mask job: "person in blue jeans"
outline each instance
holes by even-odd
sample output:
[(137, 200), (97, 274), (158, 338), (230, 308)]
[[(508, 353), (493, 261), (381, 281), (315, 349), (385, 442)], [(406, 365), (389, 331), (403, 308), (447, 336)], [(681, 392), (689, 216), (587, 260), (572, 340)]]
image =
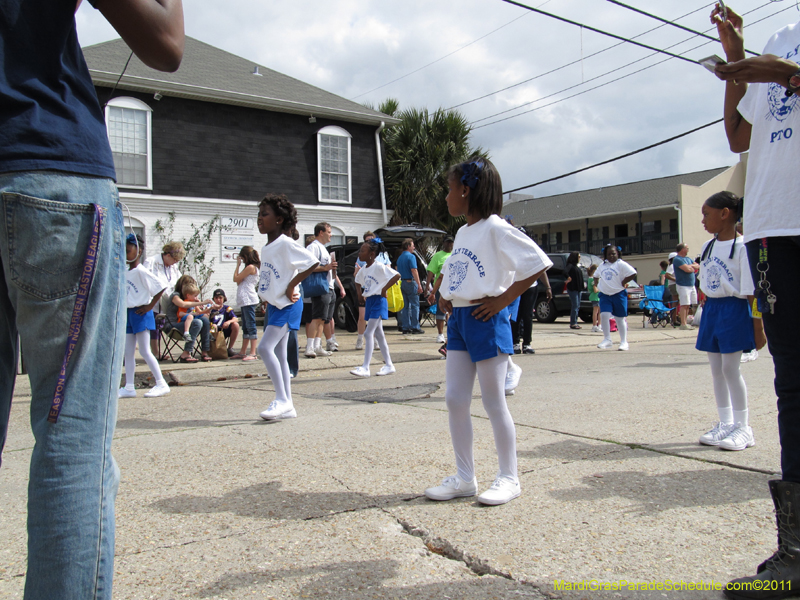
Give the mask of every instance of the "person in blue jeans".
[(711, 14), (711, 21), (716, 26), (728, 63), (716, 67), (716, 74), (725, 81), (724, 110), (725, 129), (731, 151), (738, 153), (749, 151), (743, 208), (743, 234), (755, 287), (756, 304), (751, 310), (756, 318), (761, 314), (775, 373), (774, 384), (777, 400), (777, 418), (781, 452), (781, 477), (767, 481), (775, 509), (778, 534), (778, 549), (755, 568), (755, 574), (729, 582), (724, 592), (727, 597), (735, 600), (784, 598), (796, 593), (800, 586), (800, 379), (797, 374), (800, 357), (800, 313), (797, 309), (800, 287), (797, 270), (800, 259), (800, 213), (797, 200), (797, 188), (792, 176), (800, 157), (800, 136), (786, 134), (800, 129), (800, 109), (796, 100), (800, 89), (800, 60), (796, 54), (800, 43), (800, 28), (797, 24), (782, 28), (769, 39), (761, 56), (745, 59), (742, 18), (731, 9), (717, 4)]
[[(51, 0), (2, 0), (0, 14), (0, 201), (3, 225), (0, 229), (0, 450), (6, 441), (19, 349), (26, 355), (31, 389), (30, 418), (35, 441), (30, 462), (27, 512), (28, 550), (24, 600), (82, 600), (111, 598), (114, 554), (114, 503), (120, 474), (111, 452), (124, 347), (126, 266), (123, 220), (115, 184), (115, 169), (103, 115), (77, 37), (74, 14), (77, 3)], [(144, 63), (160, 70), (176, 71), (182, 59), (184, 36), (181, 0), (92, 0)]]
[(397, 270), (401, 276), (401, 290), (405, 307), (400, 312), (400, 323), (404, 334), (423, 334), (419, 324), (420, 296), (422, 289), (419, 276), (416, 257), (413, 253), (415, 248), (412, 238), (406, 238), (401, 245), (403, 251), (397, 261)]
[(578, 318), (580, 306), (580, 298), (585, 286), (582, 272), (579, 266), (580, 256), (580, 252), (572, 251), (566, 260), (567, 268), (566, 273), (567, 277), (565, 281), (571, 305), (570, 318), (570, 328), (575, 329), (582, 329), (578, 322)]

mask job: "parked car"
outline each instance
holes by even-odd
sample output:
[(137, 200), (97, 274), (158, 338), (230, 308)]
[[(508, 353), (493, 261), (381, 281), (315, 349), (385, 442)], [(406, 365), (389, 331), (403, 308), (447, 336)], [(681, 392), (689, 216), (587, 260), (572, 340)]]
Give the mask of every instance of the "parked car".
[[(336, 245), (328, 245), (328, 251), (335, 254), (338, 265), (337, 273), (345, 291), (345, 297), (338, 296), (334, 314), (335, 326), (352, 332), (356, 330), (358, 315), (358, 297), (354, 277), (355, 265), (362, 242), (354, 244)], [(416, 247), (423, 239), (428, 248), (438, 248), (443, 238), (448, 234), (444, 231), (416, 224), (380, 228), (374, 232), (383, 241), (393, 265), (402, 251), (401, 245), (404, 239), (409, 238), (413, 239)], [(420, 280), (424, 285), (427, 275), (427, 258), (418, 247), (415, 251)], [(310, 320), (310, 299), (305, 299), (303, 322)]]
[[(571, 303), (566, 290), (566, 261), (571, 253), (555, 253), (546, 255), (553, 261), (553, 265), (547, 272), (553, 294), (552, 300), (548, 301), (544, 293), (539, 294), (534, 308), (536, 319), (543, 323), (551, 323), (561, 316), (569, 315), (571, 308)], [(602, 265), (602, 257), (590, 254), (581, 254), (579, 266), (583, 274), (585, 286), (588, 282), (587, 268), (592, 264)], [(588, 293), (585, 289), (581, 295), (581, 302), (578, 316), (586, 323), (592, 323), (592, 308), (591, 303), (588, 299)]]
[(628, 310), (629, 314), (641, 311), (640, 304), (641, 300), (645, 298), (645, 292), (643, 286), (640, 285), (634, 280), (627, 282), (626, 288), (628, 299)]

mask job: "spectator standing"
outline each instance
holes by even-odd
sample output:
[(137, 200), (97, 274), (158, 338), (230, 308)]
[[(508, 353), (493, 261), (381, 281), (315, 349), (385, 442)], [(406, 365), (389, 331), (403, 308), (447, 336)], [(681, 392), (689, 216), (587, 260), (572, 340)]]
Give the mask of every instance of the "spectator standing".
[[(453, 247), (453, 238), (448, 236), (444, 240), (441, 250), (434, 254), (428, 265), (426, 284), (426, 288), (431, 290), (428, 299), (428, 303), (432, 306), (438, 306), (440, 295), (438, 288), (434, 283), (441, 284), (438, 280), (444, 263), (451, 254)], [(437, 343), (445, 343), (444, 326), (446, 323), (447, 315), (439, 311), (436, 311)]]
[(681, 242), (676, 248), (677, 256), (674, 257), (673, 261), (675, 281), (680, 304), (680, 329), (686, 330), (694, 328), (688, 322), (689, 308), (697, 305), (696, 274), (699, 269), (699, 265), (692, 259), (687, 256), (689, 248), (687, 244)]
[(566, 286), (571, 304), (570, 321), (570, 329), (582, 329), (578, 322), (578, 315), (580, 307), (580, 299), (585, 286), (582, 272), (579, 266), (580, 252), (571, 252), (567, 259)]
[(329, 356), (330, 352), (321, 347), (321, 340), (323, 335), (324, 325), (332, 319), (335, 306), (334, 277), (332, 273), (338, 265), (332, 258), (326, 247), (331, 238), (331, 227), (329, 223), (321, 222), (315, 226), (314, 239), (306, 248), (317, 258), (319, 264), (313, 272), (323, 272), (327, 273), (328, 293), (311, 298), (312, 314), (312, 321), (306, 325), (307, 345), (305, 356), (309, 358), (314, 358), (318, 356)]
[[(111, 599), (114, 567), (114, 506), (120, 473), (111, 454), (125, 335), (125, 249), (122, 212), (119, 208), (114, 166), (103, 114), (77, 38), (74, 13), (80, 3), (48, 0), (3, 0), (0, 12), (0, 124), (0, 203), (8, 221), (0, 230), (0, 330), (0, 449), (5, 443), (20, 346), (37, 357), (28, 363), (31, 394), (29, 409), (34, 442), (29, 473), (27, 522), (28, 548), (25, 600), (82, 600)], [(181, 0), (92, 1), (142, 61), (151, 68), (174, 72), (181, 62), (184, 39)]]
[(402, 243), (402, 252), (397, 261), (397, 270), (401, 276), (401, 290), (404, 302), (404, 307), (401, 311), (401, 325), (404, 334), (423, 334), (419, 324), (419, 310), (420, 302), (419, 297), (422, 290), (417, 265), (417, 260), (414, 252), (415, 248), (414, 241), (410, 238), (406, 238)]
[(732, 152), (749, 152), (743, 216), (744, 234), (757, 300), (775, 370), (775, 389), (778, 399), (778, 425), (781, 447), (781, 479), (769, 481), (779, 531), (777, 551), (758, 566), (755, 576), (735, 580), (725, 595), (735, 600), (754, 598), (769, 600), (784, 597), (800, 588), (800, 380), (797, 376), (797, 366), (800, 362), (800, 316), (795, 305), (800, 293), (797, 266), (800, 261), (800, 213), (797, 209), (797, 191), (790, 175), (800, 159), (799, 136), (786, 137), (787, 130), (800, 131), (800, 110), (797, 103), (800, 68), (796, 58), (800, 39), (800, 25), (796, 24), (781, 29), (770, 38), (761, 56), (745, 59), (742, 18), (729, 7), (723, 9), (717, 4), (711, 15), (727, 58), (727, 64), (717, 66), (717, 76), (725, 80), (724, 117), (726, 133)]
[[(257, 287), (259, 279), (260, 258), (258, 252), (251, 246), (244, 246), (237, 257), (237, 263), (233, 277), (233, 281), (237, 284), (236, 302), (242, 312), (242, 336), (243, 340), (240, 352), (232, 357), (246, 361), (256, 360), (257, 356), (256, 347), (258, 337), (256, 319), (256, 308), (260, 302), (257, 292)], [(253, 352), (248, 354), (248, 347)]]
[(589, 293), (589, 300), (592, 306), (592, 332), (602, 332), (600, 321), (599, 292), (593, 276), (598, 266), (594, 263), (588, 268), (587, 273), (588, 279), (587, 286)]
[[(175, 284), (182, 274), (177, 265), (185, 256), (185, 250), (182, 243), (171, 241), (164, 245), (160, 254), (156, 254), (148, 258), (143, 262), (143, 266), (155, 275), (163, 280), (166, 286), (162, 295), (159, 306), (160, 312), (164, 314), (169, 303), (169, 296), (173, 293)], [(158, 357), (159, 331), (155, 329), (150, 331), (150, 346), (153, 354)]]

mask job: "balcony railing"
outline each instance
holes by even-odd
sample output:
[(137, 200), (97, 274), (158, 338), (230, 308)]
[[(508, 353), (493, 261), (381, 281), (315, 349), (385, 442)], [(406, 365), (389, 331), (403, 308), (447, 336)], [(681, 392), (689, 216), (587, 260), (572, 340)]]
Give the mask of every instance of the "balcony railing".
[(610, 238), (602, 240), (571, 242), (556, 244), (543, 244), (541, 248), (550, 253), (562, 253), (575, 251), (592, 254), (600, 255), (603, 247), (609, 244), (621, 247), (621, 255), (652, 254), (666, 253), (674, 250), (678, 242), (678, 232), (666, 232), (654, 234), (644, 234), (640, 236), (633, 236)]

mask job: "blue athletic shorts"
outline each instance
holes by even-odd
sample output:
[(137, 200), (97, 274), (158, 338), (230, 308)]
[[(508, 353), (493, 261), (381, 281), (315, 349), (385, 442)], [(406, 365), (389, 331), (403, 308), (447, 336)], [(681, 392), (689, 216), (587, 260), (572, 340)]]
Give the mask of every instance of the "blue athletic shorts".
[(268, 311), (267, 313), (268, 325), (272, 326), (281, 327), (285, 324), (288, 324), (290, 330), (299, 330), (303, 309), (302, 297), (296, 302), (282, 309), (277, 308), (271, 304), (267, 304)]
[(479, 305), (454, 308), (448, 323), (448, 332), (447, 349), (455, 351), (468, 351), (472, 362), (476, 362), (496, 357), (500, 353), (513, 354), (513, 348), (508, 309), (504, 309), (487, 321), (477, 319), (471, 314)]
[(126, 334), (135, 334), (147, 330), (156, 330), (154, 314), (152, 310), (142, 315), (137, 314), (136, 309), (140, 307), (127, 308), (127, 317)]
[(599, 291), (599, 300), (600, 312), (610, 312), (615, 317), (623, 318), (627, 316), (627, 304), (628, 300), (626, 291), (624, 290), (610, 296)]
[(373, 295), (365, 298), (365, 320), (377, 319), (388, 320), (388, 299), (379, 295)]
[(708, 297), (706, 301), (702, 312), (696, 345), (696, 349), (701, 351), (728, 354), (741, 351), (748, 352), (755, 348), (754, 334), (752, 320), (747, 300), (734, 297), (712, 298)]
[(520, 302), (521, 296), (519, 296), (506, 308), (509, 312), (511, 322), (512, 321), (517, 321)]

